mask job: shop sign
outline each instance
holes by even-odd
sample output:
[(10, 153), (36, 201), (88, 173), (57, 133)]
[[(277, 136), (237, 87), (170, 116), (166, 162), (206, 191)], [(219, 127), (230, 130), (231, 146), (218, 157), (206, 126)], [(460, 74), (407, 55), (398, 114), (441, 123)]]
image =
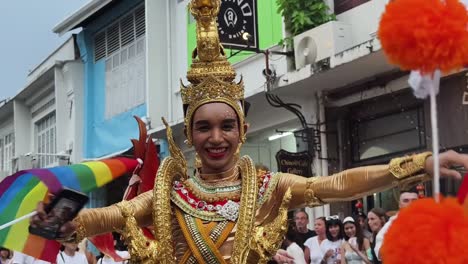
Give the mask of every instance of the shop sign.
[[(258, 50), (258, 33), (256, 0), (222, 0), (220, 10), (218, 16), (218, 29), (220, 40), (225, 48), (248, 50)], [(248, 41), (244, 40), (247, 32), (251, 38)]]
[(289, 152), (285, 150), (281, 149), (276, 154), (276, 158), (278, 166), (278, 170), (281, 172), (294, 174), (307, 177), (311, 177), (312, 173), (311, 169), (312, 159), (311, 155), (306, 151), (295, 153)]

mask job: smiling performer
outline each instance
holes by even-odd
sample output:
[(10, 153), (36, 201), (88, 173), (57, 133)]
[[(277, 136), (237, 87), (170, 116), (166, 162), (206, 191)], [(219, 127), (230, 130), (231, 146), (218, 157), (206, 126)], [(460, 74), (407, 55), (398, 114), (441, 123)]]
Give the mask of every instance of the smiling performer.
[[(187, 75), (190, 85), (181, 87), (185, 116), (186, 143), (194, 147), (199, 159), (199, 166), (194, 176), (188, 176), (186, 161), (181, 151), (174, 143), (170, 127), (166, 125), (171, 155), (162, 162), (157, 173), (154, 189), (138, 196), (130, 201), (126, 201), (104, 208), (83, 210), (75, 219), (62, 228), (67, 241), (78, 241), (87, 237), (116, 230), (120, 232), (126, 240), (133, 262), (141, 263), (264, 263), (273, 257), (283, 262), (280, 255), (275, 256), (287, 227), (287, 211), (293, 208), (318, 205), (338, 201), (352, 200), (399, 185), (428, 179), (426, 172), (431, 173), (432, 159), (429, 152), (392, 160), (389, 165), (373, 166), (351, 169), (332, 176), (307, 178), (290, 174), (263, 172), (258, 176), (250, 156), (239, 157), (239, 150), (245, 139), (248, 126), (245, 120), (246, 113), (243, 82), (234, 82), (236, 74), (226, 58), (218, 36), (216, 20), (221, 0), (193, 0), (189, 7), (197, 22), (197, 47), (193, 54), (193, 63)], [(468, 166), (468, 157), (454, 152), (441, 153), (441, 164), (448, 166), (455, 163)], [(148, 241), (139, 227), (153, 225), (155, 241)], [(40, 214), (32, 220), (32, 225), (46, 218), (39, 204)], [(443, 174), (457, 177), (455, 172), (444, 169)]]

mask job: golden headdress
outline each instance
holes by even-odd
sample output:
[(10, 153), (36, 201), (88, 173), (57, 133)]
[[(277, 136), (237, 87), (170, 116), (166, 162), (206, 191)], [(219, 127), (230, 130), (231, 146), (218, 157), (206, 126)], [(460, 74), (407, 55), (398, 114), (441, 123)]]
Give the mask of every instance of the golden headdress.
[(196, 21), (197, 48), (192, 52), (192, 64), (187, 74), (187, 78), (191, 85), (186, 86), (181, 82), (181, 91), (184, 108), (185, 117), (184, 121), (187, 132), (187, 141), (190, 146), (192, 143), (192, 120), (195, 110), (202, 105), (211, 102), (222, 102), (227, 104), (234, 109), (239, 119), (239, 130), (241, 137), (241, 142), (245, 142), (244, 129), (244, 120), (245, 116), (244, 107), (244, 87), (242, 79), (237, 83), (234, 81), (236, 74), (232, 66), (227, 60), (222, 46), (219, 39), (217, 21), (217, 17), (221, 1), (219, 0), (193, 0), (189, 5), (189, 9)]

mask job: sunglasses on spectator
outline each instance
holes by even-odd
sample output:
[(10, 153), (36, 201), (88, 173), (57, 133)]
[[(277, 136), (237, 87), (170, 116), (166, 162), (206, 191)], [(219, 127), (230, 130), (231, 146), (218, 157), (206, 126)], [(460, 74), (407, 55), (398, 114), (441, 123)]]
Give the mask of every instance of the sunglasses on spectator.
[(326, 217), (326, 221), (335, 220), (339, 220), (340, 219), (338, 215), (334, 215)]

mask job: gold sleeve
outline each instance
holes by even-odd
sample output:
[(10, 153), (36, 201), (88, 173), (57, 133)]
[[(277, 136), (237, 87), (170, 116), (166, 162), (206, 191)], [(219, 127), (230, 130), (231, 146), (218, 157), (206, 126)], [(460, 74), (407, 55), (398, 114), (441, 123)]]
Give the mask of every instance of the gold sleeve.
[[(76, 227), (76, 233), (74, 239), (76, 241), (80, 241), (84, 238), (89, 237), (122, 229), (124, 223), (124, 219), (119, 209), (115, 204), (104, 208), (88, 209), (84, 209), (73, 221)], [(151, 190), (139, 195), (130, 201), (129, 202), (130, 206), (134, 209), (134, 216), (140, 226), (146, 226), (151, 225), (152, 217), (152, 190)]]
[(277, 189), (278, 194), (286, 192), (287, 188), (291, 187), (293, 196), (290, 204), (290, 208), (295, 208), (307, 206), (316, 206), (331, 202), (352, 200), (394, 187), (407, 185), (422, 181), (429, 180), (428, 176), (424, 171), (425, 159), (430, 156), (431, 152), (426, 152), (420, 154), (394, 159), (387, 165), (381, 165), (361, 167), (347, 170), (340, 173), (325, 177), (317, 177), (307, 178), (290, 174), (281, 174), (278, 182)]

